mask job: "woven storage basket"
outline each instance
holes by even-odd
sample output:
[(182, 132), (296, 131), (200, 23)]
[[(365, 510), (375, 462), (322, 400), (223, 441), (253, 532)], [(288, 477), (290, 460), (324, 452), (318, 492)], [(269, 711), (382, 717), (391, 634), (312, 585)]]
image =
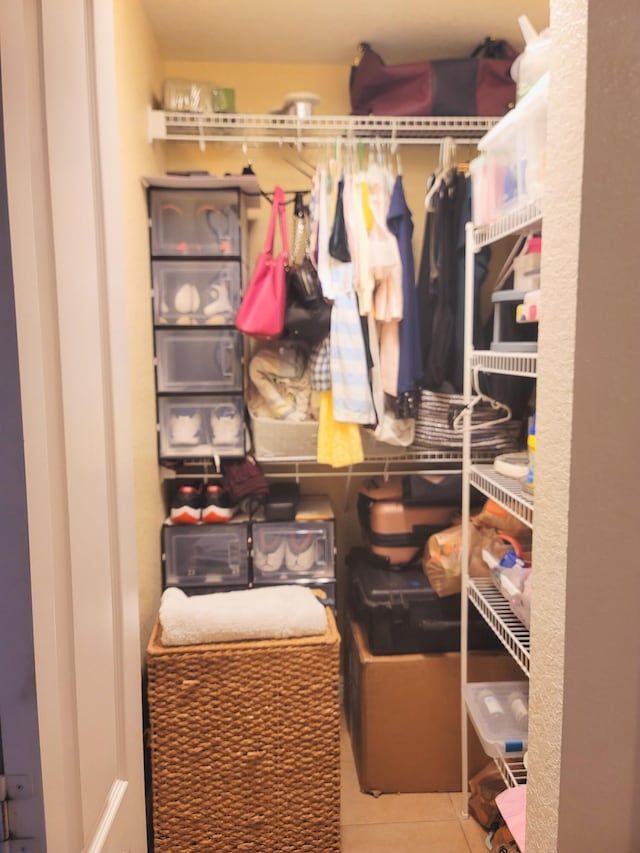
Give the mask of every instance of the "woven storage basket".
[(173, 647), (161, 646), (161, 628), (156, 624), (147, 651), (148, 685), (155, 853), (239, 853), (332, 853), (340, 850), (339, 637), (332, 612), (327, 608), (328, 627), (324, 636)]

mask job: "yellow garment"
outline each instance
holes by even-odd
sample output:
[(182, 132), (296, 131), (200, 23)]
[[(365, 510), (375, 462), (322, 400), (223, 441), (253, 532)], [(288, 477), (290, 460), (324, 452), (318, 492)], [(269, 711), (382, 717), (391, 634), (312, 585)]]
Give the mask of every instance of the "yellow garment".
[(367, 232), (372, 230), (374, 223), (374, 219), (369, 202), (369, 189), (366, 180), (363, 180), (361, 185), (362, 189), (362, 203)]
[(332, 391), (320, 392), (320, 404), (317, 449), (317, 461), (321, 464), (327, 464), (335, 468), (344, 467), (364, 462), (364, 455), (359, 426), (354, 423), (339, 423), (333, 419)]

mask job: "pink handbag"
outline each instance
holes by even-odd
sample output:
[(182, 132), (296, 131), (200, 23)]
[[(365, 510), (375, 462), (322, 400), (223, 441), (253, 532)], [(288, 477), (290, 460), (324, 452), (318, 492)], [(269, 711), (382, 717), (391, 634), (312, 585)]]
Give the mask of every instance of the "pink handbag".
[[(286, 301), (286, 268), (288, 264), (288, 246), (284, 191), (279, 186), (274, 189), (274, 196), (264, 248), (259, 256), (252, 276), (237, 313), (234, 326), (244, 334), (263, 339), (277, 338), (283, 335)], [(281, 253), (274, 257), (273, 253), (276, 221), (280, 222), (281, 244)]]

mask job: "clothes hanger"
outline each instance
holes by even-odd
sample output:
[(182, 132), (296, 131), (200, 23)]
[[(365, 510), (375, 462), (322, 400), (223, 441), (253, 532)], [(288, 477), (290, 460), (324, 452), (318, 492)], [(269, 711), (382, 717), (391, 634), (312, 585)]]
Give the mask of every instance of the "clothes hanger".
[(482, 392), (479, 386), (479, 378), (480, 368), (474, 367), (472, 370), (472, 387), (475, 394), (471, 399), (467, 407), (456, 415), (452, 422), (452, 427), (454, 431), (460, 431), (464, 428), (462, 423), (465, 411), (468, 409), (472, 412), (476, 405), (482, 402), (488, 403), (495, 411), (501, 410), (505, 413), (500, 417), (492, 420), (470, 425), (470, 431), (478, 431), (484, 429), (491, 429), (497, 425), (511, 421), (512, 417), (512, 409), (506, 404), (498, 401)]
[(438, 166), (433, 176), (433, 180), (426, 192), (424, 203), (425, 209), (429, 211), (433, 211), (433, 207), (432, 200), (439, 190), (444, 176), (452, 165), (446, 165), (451, 162), (455, 162), (455, 143), (452, 137), (445, 137), (440, 141), (439, 154), (439, 161)]
[(280, 153), (282, 158), (286, 163), (310, 180), (314, 177), (315, 171), (310, 172), (303, 168), (285, 155), (282, 139), (279, 142)]

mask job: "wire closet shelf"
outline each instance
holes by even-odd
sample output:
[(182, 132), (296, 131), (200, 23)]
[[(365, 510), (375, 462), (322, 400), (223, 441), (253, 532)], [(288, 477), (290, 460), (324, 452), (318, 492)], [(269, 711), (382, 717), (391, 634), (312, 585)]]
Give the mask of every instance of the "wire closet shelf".
[(201, 113), (172, 112), (148, 109), (148, 140), (250, 144), (324, 145), (335, 139), (370, 141), (377, 140), (405, 145), (439, 144), (444, 137), (453, 137), (460, 143), (474, 144), (499, 120), (494, 117), (393, 117), (371, 116), (314, 116), (302, 117), (294, 115), (230, 113)]

